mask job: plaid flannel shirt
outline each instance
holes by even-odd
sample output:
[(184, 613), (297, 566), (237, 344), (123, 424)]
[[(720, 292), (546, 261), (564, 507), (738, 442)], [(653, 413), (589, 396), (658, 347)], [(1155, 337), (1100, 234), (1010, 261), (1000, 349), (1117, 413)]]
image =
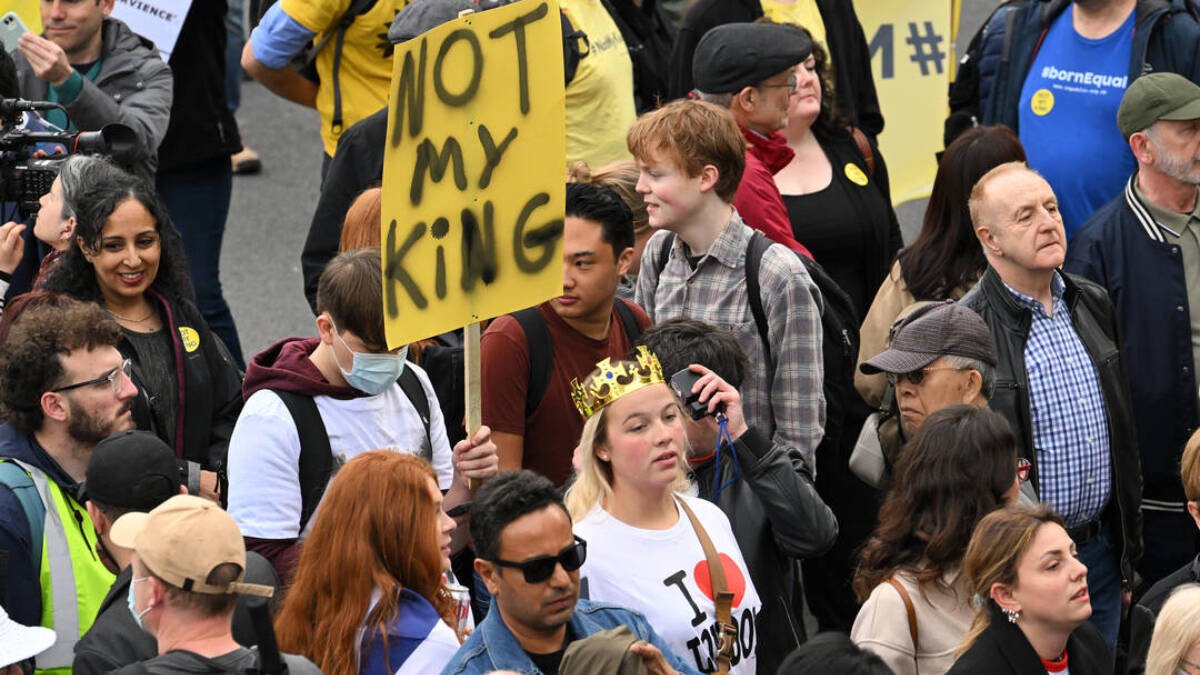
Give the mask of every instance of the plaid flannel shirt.
[(1065, 284), (1056, 271), (1052, 281), (1053, 315), (1047, 315), (1041, 302), (1008, 287), (1017, 303), (1031, 310), (1032, 319), (1025, 353), (1033, 437), (1038, 465), (1039, 496), (1063, 517), (1068, 527), (1082, 525), (1099, 518), (1109, 500), (1112, 491), (1110, 443), (1106, 406), (1097, 370), (1073, 326), (1070, 313), (1063, 299)]
[(731, 221), (693, 271), (687, 260), (688, 248), (678, 236), (663, 270), (656, 269), (667, 232), (656, 232), (644, 249), (635, 299), (656, 323), (678, 318), (698, 319), (734, 334), (748, 359), (748, 369), (740, 391), (747, 422), (781, 445), (798, 449), (815, 474), (815, 451), (823, 435), (825, 412), (820, 294), (802, 262), (786, 246), (770, 245), (760, 265), (760, 289), (774, 364), (773, 372), (765, 357), (762, 342), (751, 311), (745, 281), (745, 253), (753, 232), (734, 211)]

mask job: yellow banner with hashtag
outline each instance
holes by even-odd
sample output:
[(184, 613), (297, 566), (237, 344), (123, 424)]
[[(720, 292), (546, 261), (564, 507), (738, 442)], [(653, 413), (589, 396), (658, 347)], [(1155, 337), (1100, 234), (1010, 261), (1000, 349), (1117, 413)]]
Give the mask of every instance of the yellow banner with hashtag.
[(893, 204), (928, 197), (936, 171), (935, 153), (942, 149), (943, 122), (947, 114), (947, 92), (956, 62), (953, 56), (953, 17), (957, 15), (958, 0), (951, 2), (917, 2), (913, 0), (874, 0), (855, 4), (870, 48), (874, 79), (881, 109), (885, 119), (885, 128), (879, 139), (880, 150), (888, 165)]

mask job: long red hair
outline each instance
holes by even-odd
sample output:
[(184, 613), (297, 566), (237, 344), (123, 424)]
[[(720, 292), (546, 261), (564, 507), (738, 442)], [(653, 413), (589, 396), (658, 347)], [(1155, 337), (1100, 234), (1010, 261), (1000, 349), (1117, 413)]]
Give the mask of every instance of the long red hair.
[[(327, 489), (301, 553), (294, 580), (275, 623), (280, 649), (310, 658), (324, 673), (357, 673), (356, 634), (365, 621), (367, 633), (380, 632), (386, 641), (387, 627), (397, 618), (400, 593), (404, 587), (427, 599), (450, 626), (454, 627), (452, 600), (444, 588), (435, 506), (428, 493), (428, 482), (437, 478), (431, 467), (419, 457), (377, 449), (357, 456), (339, 471)], [(376, 589), (383, 595), (370, 614), (366, 613)]]

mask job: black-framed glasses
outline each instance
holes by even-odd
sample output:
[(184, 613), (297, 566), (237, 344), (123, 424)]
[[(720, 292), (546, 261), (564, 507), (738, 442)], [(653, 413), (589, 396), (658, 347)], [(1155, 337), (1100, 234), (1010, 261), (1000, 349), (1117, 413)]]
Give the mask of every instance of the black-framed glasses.
[(951, 370), (958, 371), (969, 370), (969, 368), (945, 367), (925, 367), (911, 372), (898, 374), (894, 373), (887, 373), (887, 379), (889, 383), (895, 386), (900, 379), (905, 379), (915, 386), (919, 386), (923, 381), (929, 372), (944, 370)]
[(569, 573), (579, 569), (586, 560), (586, 541), (574, 535), (574, 543), (561, 551), (556, 556), (540, 556), (521, 562), (516, 562), (497, 559), (490, 561), (499, 566), (518, 569), (522, 571), (525, 582), (532, 584), (544, 582), (552, 576), (557, 565), (561, 564), (564, 570)]
[(121, 384), (120, 375), (124, 375), (127, 379), (131, 377), (131, 359), (124, 359), (120, 366), (99, 377), (86, 381), (75, 383), (49, 390), (56, 393), (84, 387), (108, 383), (114, 394), (119, 392)]

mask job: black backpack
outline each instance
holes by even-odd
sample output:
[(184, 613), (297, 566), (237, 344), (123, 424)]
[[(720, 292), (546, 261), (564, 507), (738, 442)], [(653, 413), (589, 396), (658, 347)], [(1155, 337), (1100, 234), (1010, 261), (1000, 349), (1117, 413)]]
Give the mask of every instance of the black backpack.
[[(280, 390), (271, 390), (282, 400), (291, 416), (297, 430), (300, 442), (299, 474), (302, 505), (299, 526), (302, 533), (320, 501), (334, 470), (334, 459), (327, 431), (313, 397)], [(396, 382), (417, 411), (424, 425), (428, 451), (432, 454), (432, 443), (430, 431), (430, 404), (419, 379), (411, 368), (406, 367)], [(429, 462), (433, 457), (422, 455)]]
[[(859, 348), (859, 320), (853, 304), (848, 295), (817, 262), (803, 255), (796, 254), (822, 295), (824, 306), (821, 317), (823, 343), (823, 388), (826, 400), (826, 424), (824, 436), (817, 450), (817, 456), (821, 457), (826, 448), (836, 452), (844, 418), (853, 398), (857, 396), (853, 383), (853, 375)], [(747, 247), (745, 262), (746, 286), (750, 307), (769, 367), (773, 369), (775, 364), (769, 339), (768, 322), (762, 302), (759, 275), (761, 260), (772, 243), (761, 231), (754, 231)], [(660, 274), (667, 264), (676, 234), (669, 232), (658, 255), (657, 270)]]
[[(553, 351), (552, 337), (544, 319), (536, 306), (514, 312), (512, 315), (522, 327), (528, 344), (530, 357), (530, 368), (526, 399), (525, 414), (528, 419), (539, 405), (549, 385), (552, 365)], [(614, 307), (630, 344), (634, 344), (641, 335), (642, 331), (632, 310), (625, 300), (617, 298)]]

